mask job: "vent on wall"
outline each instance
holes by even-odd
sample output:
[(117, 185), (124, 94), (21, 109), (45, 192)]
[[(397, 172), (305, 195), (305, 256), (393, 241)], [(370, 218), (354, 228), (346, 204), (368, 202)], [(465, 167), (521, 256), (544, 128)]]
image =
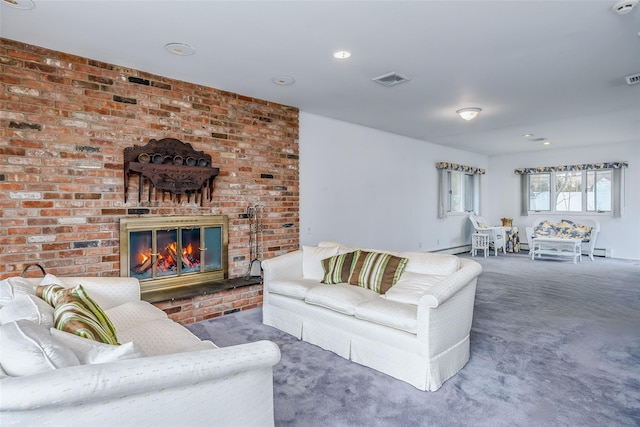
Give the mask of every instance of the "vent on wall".
[(391, 72), (374, 78), (372, 80), (387, 87), (390, 86), (409, 81), (409, 78), (395, 72)]
[(640, 83), (640, 73), (635, 74), (631, 75), (625, 77), (626, 81), (628, 85), (632, 85)]

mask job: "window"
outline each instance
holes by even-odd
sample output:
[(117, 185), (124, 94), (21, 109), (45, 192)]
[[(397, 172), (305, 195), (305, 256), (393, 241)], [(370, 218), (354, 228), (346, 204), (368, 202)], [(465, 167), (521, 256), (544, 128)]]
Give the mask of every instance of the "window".
[(546, 210), (550, 210), (550, 186), (551, 178), (549, 173), (543, 174), (531, 174), (529, 177), (529, 209), (537, 211)]
[(586, 184), (586, 211), (592, 211), (606, 212), (612, 210), (612, 170), (599, 170), (597, 171), (587, 171), (586, 175), (587, 179)]
[(475, 190), (474, 181), (474, 175), (462, 172), (454, 171), (448, 171), (449, 191), (448, 212), (468, 212), (474, 210), (474, 194)]
[[(628, 162), (624, 161), (555, 166), (548, 166), (529, 168), (518, 168), (513, 171), (520, 176), (520, 216), (528, 216), (529, 212), (534, 211), (562, 212), (609, 213), (614, 218), (622, 218), (624, 209), (624, 169), (628, 167)], [(441, 204), (441, 212), (445, 205)]]
[(529, 211), (569, 212), (610, 212), (612, 208), (612, 172), (609, 168), (604, 170), (560, 171), (554, 171), (542, 173), (529, 173), (528, 191), (529, 195)]
[(485, 174), (485, 170), (477, 167), (469, 166), (446, 162), (438, 162), (436, 165), (438, 176), (438, 193), (437, 210), (438, 218), (446, 218), (449, 213), (478, 212), (479, 199), (480, 193), (480, 180), (481, 175)]

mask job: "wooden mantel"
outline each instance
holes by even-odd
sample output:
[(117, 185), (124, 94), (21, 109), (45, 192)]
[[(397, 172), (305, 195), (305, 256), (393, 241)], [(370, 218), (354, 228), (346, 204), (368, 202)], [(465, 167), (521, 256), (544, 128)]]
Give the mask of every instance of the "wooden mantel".
[(183, 194), (190, 201), (192, 195), (197, 200), (199, 195), (201, 206), (205, 197), (211, 202), (213, 189), (213, 181), (219, 173), (219, 168), (211, 167), (211, 156), (201, 151), (197, 151), (189, 144), (173, 138), (166, 138), (158, 140), (152, 139), (144, 146), (135, 145), (124, 149), (124, 198), (126, 204), (130, 177), (134, 175), (138, 175), (138, 203), (142, 200), (144, 185), (149, 182), (148, 201), (152, 201), (152, 195), (155, 189), (155, 201), (161, 193), (163, 201), (167, 192), (171, 199), (180, 202)]

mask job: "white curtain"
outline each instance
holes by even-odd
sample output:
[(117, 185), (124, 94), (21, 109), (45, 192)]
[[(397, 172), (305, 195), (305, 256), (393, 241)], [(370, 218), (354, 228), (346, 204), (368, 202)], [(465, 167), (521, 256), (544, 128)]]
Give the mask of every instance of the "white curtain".
[(447, 218), (448, 204), (448, 171), (445, 169), (438, 169), (438, 218)]
[(520, 216), (528, 216), (529, 206), (529, 193), (528, 180), (529, 174), (521, 174), (520, 177), (521, 199), (520, 202)]
[(621, 218), (623, 213), (623, 181), (624, 183), (623, 177), (624, 169), (622, 167), (618, 168), (612, 169), (612, 218)]

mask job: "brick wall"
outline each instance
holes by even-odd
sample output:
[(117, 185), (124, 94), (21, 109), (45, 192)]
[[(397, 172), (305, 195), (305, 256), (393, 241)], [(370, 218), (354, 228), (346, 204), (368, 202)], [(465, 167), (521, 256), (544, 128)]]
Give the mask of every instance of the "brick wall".
[[(151, 215), (178, 215), (223, 214), (229, 216), (229, 278), (247, 274), (249, 261), (248, 220), (237, 218), (249, 205), (265, 205), (263, 259), (298, 249), (299, 239), (298, 109), (118, 66), (0, 38), (0, 258), (0, 278), (18, 274), (26, 263), (38, 262), (53, 274), (119, 276), (119, 219), (127, 214), (129, 208), (148, 208)], [(123, 153), (124, 147), (146, 144), (151, 138), (160, 139), (166, 137), (177, 138), (212, 156), (213, 166), (220, 168), (211, 203), (205, 200), (203, 207), (193, 201), (138, 201), (136, 196), (124, 203)]]

